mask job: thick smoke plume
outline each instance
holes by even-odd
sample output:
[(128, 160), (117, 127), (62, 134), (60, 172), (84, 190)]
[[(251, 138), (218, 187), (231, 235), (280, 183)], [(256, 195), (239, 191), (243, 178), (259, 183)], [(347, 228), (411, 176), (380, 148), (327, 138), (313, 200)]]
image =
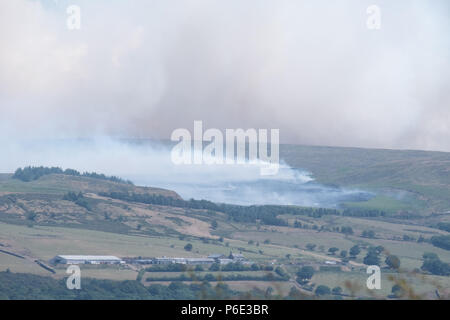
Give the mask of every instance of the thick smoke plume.
[[(0, 135), (9, 140), (20, 138), (91, 138), (96, 136), (168, 138), (174, 128), (191, 128), (194, 120), (203, 120), (206, 127), (225, 128), (279, 128), (281, 142), (325, 145), (450, 150), (449, 44), (450, 3), (446, 0), (426, 1), (419, 0), (375, 1), (381, 10), (381, 30), (369, 30), (366, 25), (368, 7), (374, 1), (346, 0), (342, 1), (196, 0), (116, 1), (96, 0), (59, 1), (15, 0), (0, 2)], [(66, 26), (68, 4), (77, 4), (81, 9), (81, 29), (69, 31)]]

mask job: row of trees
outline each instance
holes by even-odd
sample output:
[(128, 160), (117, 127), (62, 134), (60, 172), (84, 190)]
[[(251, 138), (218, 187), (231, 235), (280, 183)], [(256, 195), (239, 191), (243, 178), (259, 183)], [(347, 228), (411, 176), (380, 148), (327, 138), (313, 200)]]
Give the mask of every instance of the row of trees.
[(430, 242), (435, 246), (446, 250), (450, 250), (450, 235), (443, 235), (439, 236), (435, 236), (431, 237)]
[(441, 261), (437, 254), (433, 253), (424, 253), (423, 258), (423, 264), (421, 268), (422, 270), (430, 273), (435, 275), (448, 276), (450, 275), (450, 264)]
[[(385, 250), (383, 246), (369, 247), (366, 255), (363, 260), (364, 263), (368, 265), (381, 265), (381, 259), (380, 255)], [(348, 260), (348, 258), (354, 259), (360, 254), (361, 250), (360, 246), (354, 245), (348, 250), (341, 250), (340, 255), (343, 261)], [(400, 269), (400, 260), (397, 256), (393, 255), (387, 255), (385, 261), (384, 261), (389, 268), (394, 269)], [(327, 250), (331, 255), (335, 255), (340, 249), (336, 247), (332, 247)], [(314, 251), (316, 245), (310, 243), (305, 246), (309, 250)]]
[[(336, 209), (318, 208), (292, 206), (274, 205), (258, 205), (246, 206), (226, 204), (217, 204), (213, 202), (205, 200), (195, 200), (193, 199), (187, 200), (180, 199), (159, 195), (113, 192), (108, 193), (100, 193), (100, 195), (126, 201), (143, 203), (147, 204), (164, 205), (171, 206), (194, 209), (201, 209), (225, 213), (231, 219), (236, 222), (255, 223), (259, 221), (263, 224), (267, 225), (282, 226), (289, 226), (286, 220), (278, 218), (279, 215), (287, 214), (290, 215), (301, 215), (318, 218), (327, 215), (344, 215), (349, 214), (348, 210), (341, 211)], [(354, 231), (349, 227), (343, 227), (344, 228), (341, 232), (350, 234)], [(294, 227), (302, 227), (301, 222), (294, 222)], [(357, 209), (362, 212), (366, 209)], [(211, 226), (215, 228), (217, 224)]]
[(200, 274), (183, 274), (175, 276), (156, 277), (150, 276), (146, 278), (146, 282), (159, 281), (206, 281), (210, 282), (219, 281), (288, 281), (288, 276), (283, 277), (277, 274), (272, 273), (268, 273), (264, 275), (257, 275), (236, 273), (215, 275), (210, 273), (204, 274)]
[[(214, 263), (209, 266), (208, 271), (214, 272), (223, 271), (221, 272), (242, 271), (272, 271), (274, 270), (273, 266), (267, 265), (259, 265), (255, 263), (251, 265), (245, 265), (239, 262), (232, 262), (224, 265), (220, 265), (219, 263)], [(183, 272), (188, 271), (190, 266), (183, 264), (178, 264), (174, 263), (176, 264), (157, 265), (149, 267), (145, 269), (148, 272)], [(199, 271), (197, 272), (205, 271), (204, 267), (198, 264), (193, 271)], [(285, 275), (279, 270), (274, 271), (281, 276)]]
[(197, 299), (229, 299), (234, 297), (238, 297), (238, 293), (233, 291), (225, 284), (221, 283), (213, 286), (207, 281), (200, 283), (185, 284), (181, 282), (174, 282), (167, 286), (165, 285), (156, 284), (146, 287), (139, 282), (130, 280), (124, 281), (101, 280), (95, 279), (83, 278), (82, 287), (80, 290), (68, 290), (66, 286), (65, 279), (58, 279), (30, 274), (20, 274), (7, 271), (5, 272), (0, 272), (0, 300), (10, 299), (13, 300), (19, 300), (28, 299), (32, 300), (51, 299), (79, 300), (130, 299), (134, 300), (151, 299), (165, 300), (170, 299), (184, 299), (188, 300)]
[(124, 180), (118, 177), (114, 176), (107, 176), (103, 174), (99, 174), (95, 172), (87, 172), (81, 173), (73, 169), (68, 169), (64, 170), (59, 167), (42, 167), (44, 166), (37, 167), (27, 166), (29, 167), (19, 168), (14, 172), (13, 178), (26, 182), (28, 182), (36, 180), (43, 176), (53, 174), (61, 174), (73, 176), (79, 176), (92, 178), (97, 179), (106, 180), (119, 183), (134, 184), (128, 180)]
[(441, 222), (437, 224), (438, 229), (443, 230), (449, 232), (450, 232), (450, 223), (448, 222)]

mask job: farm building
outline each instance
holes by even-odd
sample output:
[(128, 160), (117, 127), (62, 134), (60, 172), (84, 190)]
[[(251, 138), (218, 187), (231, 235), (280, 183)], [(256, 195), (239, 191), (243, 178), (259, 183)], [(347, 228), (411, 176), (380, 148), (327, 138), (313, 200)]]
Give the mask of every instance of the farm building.
[(158, 257), (153, 259), (153, 263), (156, 264), (186, 264), (186, 258), (181, 258), (163, 257)]
[(208, 258), (216, 260), (224, 258), (226, 258), (224, 254), (211, 254), (213, 255), (209, 255)]
[(216, 261), (214, 259), (208, 258), (187, 258), (186, 261), (187, 264), (195, 265), (202, 264), (212, 264)]
[(224, 258), (220, 258), (222, 259), (218, 259), (218, 263), (222, 264), (226, 264), (234, 262), (232, 259)]
[(245, 257), (241, 254), (230, 253), (230, 254), (229, 258), (234, 260), (237, 261), (241, 261), (245, 260)]
[(146, 258), (142, 259), (136, 258), (127, 258), (125, 259), (124, 259), (126, 263), (131, 264), (152, 264), (154, 263), (154, 259), (152, 258)]
[(53, 264), (118, 264), (125, 263), (121, 259), (115, 256), (106, 256), (84, 255), (58, 255), (49, 261)]
[(192, 265), (205, 264), (211, 264), (215, 262), (215, 260), (210, 258), (179, 258), (159, 257), (161, 258), (156, 258), (153, 260), (155, 264), (188, 264)]

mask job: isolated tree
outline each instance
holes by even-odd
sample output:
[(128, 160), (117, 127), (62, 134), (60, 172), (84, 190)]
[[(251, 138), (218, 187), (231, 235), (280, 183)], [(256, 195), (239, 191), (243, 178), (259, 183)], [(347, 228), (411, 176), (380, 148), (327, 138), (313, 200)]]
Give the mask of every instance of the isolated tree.
[(367, 238), (375, 238), (375, 232), (372, 230), (365, 230), (363, 231), (361, 236)]
[(216, 220), (215, 220), (213, 220), (211, 224), (211, 228), (215, 230), (216, 228), (217, 230), (218, 224)]
[(339, 248), (335, 247), (330, 247), (332, 248), (329, 248), (328, 252), (333, 255), (335, 255), (336, 252), (339, 251)]
[(310, 266), (303, 266), (297, 273), (297, 282), (302, 283), (308, 282), (313, 276), (315, 271), (314, 272), (314, 268)]
[(342, 228), (341, 226), (341, 233), (348, 235), (354, 234), (353, 233), (353, 229), (350, 227), (343, 226)]
[(311, 251), (315, 251), (314, 250), (316, 246), (315, 244), (310, 243), (309, 242), (306, 246), (307, 249)]
[(396, 284), (392, 287), (391, 291), (394, 296), (398, 298), (403, 296), (405, 293), (405, 291), (400, 285)]
[(343, 290), (340, 286), (336, 286), (338, 287), (334, 287), (332, 290), (332, 294), (334, 295), (338, 295), (342, 294)]
[(364, 264), (369, 265), (380, 265), (380, 259), (378, 254), (374, 251), (369, 251), (363, 260)]
[(201, 265), (197, 265), (194, 270), (198, 272), (200, 272), (204, 271), (204, 269)]
[(350, 252), (350, 256), (355, 257), (361, 252), (361, 251), (358, 245), (353, 245), (355, 246), (351, 247)]
[(191, 251), (193, 249), (193, 245), (190, 243), (189, 243), (185, 245), (184, 248), (186, 251)]
[(218, 263), (214, 263), (210, 266), (209, 271), (220, 271), (220, 264)]
[(343, 258), (345, 258), (347, 255), (347, 251), (346, 250), (342, 250), (340, 253), (340, 257)]
[(389, 268), (394, 269), (396, 270), (400, 268), (400, 260), (397, 256), (393, 255), (388, 255), (385, 261)]
[(450, 264), (441, 261), (437, 255), (430, 255), (432, 256), (424, 260), (423, 264), (421, 268), (424, 271), (430, 272), (432, 274), (436, 275), (449, 276), (450, 274)]
[(439, 260), (439, 258), (437, 254), (432, 252), (425, 252), (422, 257), (425, 260), (433, 260), (435, 259)]
[(273, 288), (269, 286), (266, 290), (264, 295), (266, 299), (271, 299), (271, 297), (273, 293), (274, 289)]
[(329, 295), (331, 292), (330, 288), (328, 286), (322, 285), (320, 285), (316, 288), (315, 293), (318, 296), (325, 295)]
[(216, 281), (216, 280), (215, 276), (209, 273), (204, 276), (204, 280), (208, 281), (209, 282)]

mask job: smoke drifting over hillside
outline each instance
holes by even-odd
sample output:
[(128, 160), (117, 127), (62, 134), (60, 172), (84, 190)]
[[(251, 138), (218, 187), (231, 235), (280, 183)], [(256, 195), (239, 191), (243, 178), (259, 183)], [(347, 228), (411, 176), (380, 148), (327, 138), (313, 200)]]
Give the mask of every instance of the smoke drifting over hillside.
[(308, 206), (335, 207), (344, 201), (367, 199), (371, 194), (356, 190), (349, 190), (332, 187), (326, 187), (314, 182), (309, 173), (293, 169), (283, 164), (276, 176), (261, 176), (259, 166), (250, 164), (237, 165), (176, 165), (172, 163), (170, 156), (171, 147), (159, 143), (127, 142), (101, 138), (94, 140), (80, 140), (38, 141), (10, 144), (5, 141), (1, 142), (5, 152), (13, 156), (0, 160), (0, 172), (12, 172), (18, 167), (31, 166), (56, 166), (90, 172), (94, 171), (129, 179), (138, 185), (166, 188), (177, 192), (184, 198), (206, 199), (212, 201), (239, 204), (292, 204)]
[[(191, 128), (194, 120), (203, 120), (207, 127), (223, 128), (279, 128), (281, 142), (370, 147), (430, 149), (450, 151), (450, 129), (449, 57), (450, 5), (447, 0), (425, 1), (418, 0), (376, 1), (382, 12), (381, 30), (368, 30), (366, 9), (373, 1), (226, 0), (110, 1), (103, 0), (53, 1), (0, 1), (0, 134), (5, 138), (73, 138), (103, 136), (168, 138), (175, 127)], [(66, 8), (70, 3), (81, 7), (81, 30), (69, 31), (66, 27)], [(94, 159), (90, 165), (104, 167)]]

